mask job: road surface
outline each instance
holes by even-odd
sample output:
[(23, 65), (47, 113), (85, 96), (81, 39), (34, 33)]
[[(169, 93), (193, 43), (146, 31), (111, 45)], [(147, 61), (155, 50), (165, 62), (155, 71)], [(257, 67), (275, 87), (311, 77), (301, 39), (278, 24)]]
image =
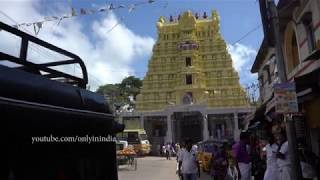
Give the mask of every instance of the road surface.
[[(138, 158), (138, 164), (136, 172), (133, 168), (128, 168), (128, 166), (120, 166), (118, 172), (119, 180), (178, 180), (178, 178), (175, 172), (176, 170), (176, 161), (174, 157), (170, 160), (166, 160), (165, 158), (161, 157), (145, 157), (141, 158)], [(209, 176), (204, 173), (201, 174), (201, 179), (199, 180), (210, 180)]]

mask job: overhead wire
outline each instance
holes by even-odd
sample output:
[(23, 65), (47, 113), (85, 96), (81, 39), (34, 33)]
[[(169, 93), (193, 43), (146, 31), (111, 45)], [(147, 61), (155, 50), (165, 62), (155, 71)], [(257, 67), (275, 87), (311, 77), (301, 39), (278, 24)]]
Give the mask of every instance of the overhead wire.
[(255, 27), (246, 33), (237, 40), (232, 43), (232, 46), (246, 38), (250, 35), (257, 30), (262, 27), (262, 24), (259, 24), (259, 25)]
[[(52, 57), (56, 58), (57, 56), (55, 57), (51, 54), (53, 53), (49, 53), (51, 56), (51, 57), (47, 54), (45, 53), (47, 52), (48, 53), (49, 51), (44, 49), (41, 49), (37, 46), (32, 43), (28, 44), (30, 45), (30, 49), (33, 50), (33, 51), (38, 53), (39, 55), (46, 56), (46, 58), (52, 58)], [(2, 14), (16, 24), (18, 24), (18, 22), (2, 11), (0, 9), (0, 13)], [(29, 30), (23, 27), (21, 27), (24, 31), (30, 34), (32, 34)], [(47, 51), (46, 52), (45, 52), (43, 51)]]
[[(56, 55), (50, 54), (52, 53), (46, 54), (45, 52), (41, 51), (45, 49), (40, 49), (36, 46), (34, 44), (30, 44), (30, 49), (34, 51), (35, 52), (36, 52), (40, 55), (45, 56), (47, 58), (57, 58), (57, 55)], [(89, 72), (87, 73), (92, 77), (94, 78), (91, 80), (94, 80), (96, 85), (102, 84), (102, 82), (96, 77)], [(16, 24), (18, 24), (18, 22), (2, 11), (0, 9), (0, 13), (2, 14)], [(21, 27), (23, 30), (31, 34), (32, 34), (29, 30), (23, 27)], [(74, 66), (78, 69), (75, 70), (80, 70), (77, 68), (79, 68), (78, 66)]]
[[(261, 27), (262, 25), (263, 24), (259, 24), (259, 25), (255, 27), (246, 33), (241, 37), (237, 40), (232, 43), (232, 45), (234, 45), (239, 42), (246, 38)], [(4, 16), (8, 18), (16, 24), (18, 25), (18, 22), (16, 21), (12, 18), (2, 11), (0, 9), (0, 13), (4, 15)], [(119, 22), (113, 26), (106, 32), (108, 33), (110, 32), (116, 27), (120, 24), (123, 19), (122, 17)], [(46, 56), (49, 57), (48, 55), (43, 52), (35, 46), (34, 48), (38, 50), (38, 53)], [(141, 73), (145, 74), (147, 72), (139, 72), (133, 71), (129, 73), (131, 74), (132, 73), (134, 74)], [(95, 80), (101, 82), (99, 79), (95, 77), (91, 74), (90, 74)], [(165, 1), (165, 6), (163, 8), (165, 9), (168, 5), (168, 1)], [(32, 34), (30, 31), (23, 27), (21, 28), (28, 32)], [(120, 71), (110, 70), (108, 71), (115, 72), (122, 72), (124, 71)], [(51, 53), (50, 52), (51, 57), (53, 57)], [(78, 66), (75, 67), (79, 68)], [(33, 44), (30, 45), (32, 46)], [(138, 5), (137, 3), (136, 5)], [(31, 48), (33, 47), (29, 47)]]

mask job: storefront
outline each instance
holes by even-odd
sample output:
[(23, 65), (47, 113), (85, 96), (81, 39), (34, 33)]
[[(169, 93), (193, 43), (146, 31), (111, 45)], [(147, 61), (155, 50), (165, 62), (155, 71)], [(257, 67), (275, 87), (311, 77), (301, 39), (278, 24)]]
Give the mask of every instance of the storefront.
[(304, 115), (306, 131), (306, 141), (312, 149), (315, 154), (319, 156), (320, 154), (320, 113), (319, 109), (320, 105), (320, 69), (311, 72), (295, 79), (297, 90), (298, 101), (302, 112)]

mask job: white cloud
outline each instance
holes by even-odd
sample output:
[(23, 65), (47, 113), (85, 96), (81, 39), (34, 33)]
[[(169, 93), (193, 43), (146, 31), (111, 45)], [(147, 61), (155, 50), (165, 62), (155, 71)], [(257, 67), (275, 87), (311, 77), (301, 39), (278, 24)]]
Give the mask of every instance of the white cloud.
[[(98, 86), (107, 83), (115, 83), (120, 81), (125, 77), (131, 74), (135, 70), (130, 66), (140, 57), (150, 56), (154, 42), (153, 38), (138, 35), (124, 25), (120, 23), (116, 16), (111, 11), (103, 18), (89, 23), (89, 27), (86, 27), (89, 22), (83, 23), (81, 18), (72, 18), (63, 20), (59, 25), (51, 22), (45, 23), (43, 28), (40, 31), (38, 37), (53, 44), (76, 54), (84, 60), (89, 74), (89, 84), (94, 90)], [(5, 13), (18, 22), (32, 22), (38, 20), (50, 15), (62, 15), (66, 12), (68, 8), (59, 7), (56, 12), (45, 14), (40, 13), (41, 5), (38, 1), (25, 1), (13, 2), (7, 1), (1, 5), (0, 10)], [(1, 32), (0, 33), (1, 40), (0, 45), (0, 51), (7, 50), (7, 52), (18, 54), (14, 50), (19, 48), (17, 40), (12, 40)], [(33, 48), (30, 52), (30, 56), (35, 59), (40, 59), (49, 58), (54, 55), (42, 55), (47, 54), (46, 50), (39, 53), (40, 50)], [(10, 24), (14, 24), (11, 20), (0, 13), (0, 20)], [(71, 73), (76, 71), (72, 68), (65, 69)], [(33, 32), (33, 27), (29, 27), (29, 32)], [(107, 31), (118, 24), (111, 32)]]
[(257, 77), (256, 74), (251, 74), (250, 70), (255, 58), (257, 53), (255, 49), (252, 48), (239, 43), (234, 44), (236, 45), (228, 45), (228, 50), (232, 58), (233, 62), (233, 66), (239, 74), (240, 78), (240, 82), (243, 86), (244, 85), (254, 82), (252, 81), (256, 81)]

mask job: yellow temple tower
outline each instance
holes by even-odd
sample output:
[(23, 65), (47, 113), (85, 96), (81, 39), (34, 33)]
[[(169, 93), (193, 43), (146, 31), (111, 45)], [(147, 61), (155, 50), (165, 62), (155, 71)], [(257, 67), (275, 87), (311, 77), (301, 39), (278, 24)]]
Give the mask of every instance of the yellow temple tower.
[(190, 138), (196, 141), (201, 141), (210, 139), (227, 140), (233, 140), (238, 138), (241, 129), (244, 129), (242, 122), (246, 114), (252, 112), (253, 110), (248, 103), (244, 89), (240, 86), (238, 74), (233, 67), (231, 57), (227, 50), (226, 43), (223, 39), (220, 33), (220, 20), (216, 11), (212, 11), (210, 18), (205, 12), (201, 17), (188, 11), (175, 19), (171, 16), (168, 21), (164, 17), (160, 17), (157, 23), (158, 39), (153, 48), (153, 53), (148, 65), (148, 71), (144, 77), (141, 92), (137, 97), (136, 106), (136, 111), (128, 113), (122, 113), (120, 121), (125, 122), (134, 121), (139, 122), (141, 128), (145, 128), (153, 148), (153, 152), (159, 152), (160, 145), (167, 142), (181, 142), (186, 138)]
[(209, 107), (248, 107), (245, 90), (239, 85), (239, 76), (232, 66), (232, 59), (226, 48), (226, 44), (220, 34), (219, 17), (216, 11), (213, 11), (211, 18), (205, 16), (200, 19), (189, 11), (180, 16), (178, 22), (172, 19), (167, 22), (162, 16), (157, 23), (158, 35), (158, 39), (153, 48), (153, 54), (148, 66), (148, 71), (143, 81), (141, 93), (137, 98), (136, 107), (138, 111), (151, 111), (164, 109), (170, 104), (180, 105), (181, 104), (205, 104)]

